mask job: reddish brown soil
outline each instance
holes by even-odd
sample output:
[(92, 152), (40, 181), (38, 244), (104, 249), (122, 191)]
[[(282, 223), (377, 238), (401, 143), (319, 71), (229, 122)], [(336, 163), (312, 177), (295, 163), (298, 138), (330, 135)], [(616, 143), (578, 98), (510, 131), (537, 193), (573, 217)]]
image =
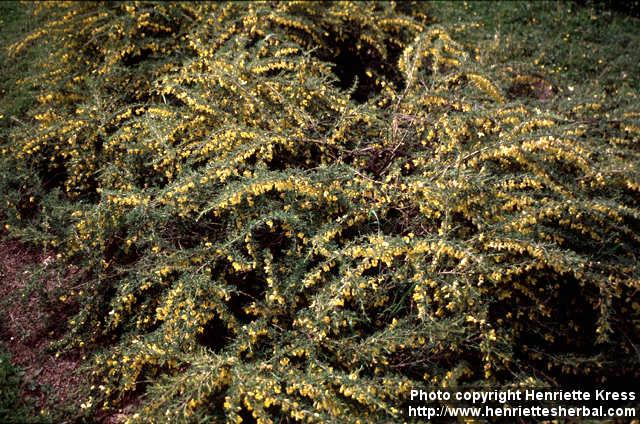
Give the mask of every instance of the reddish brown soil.
[[(9, 352), (14, 364), (24, 370), (23, 383), (23, 397), (33, 399), (38, 410), (49, 409), (58, 405), (65, 405), (72, 408), (80, 403), (80, 390), (82, 386), (82, 378), (76, 373), (80, 360), (79, 354), (67, 354), (57, 357), (50, 348), (50, 344), (59, 338), (64, 328), (68, 312), (56, 295), (63, 286), (66, 280), (53, 271), (51, 266), (55, 260), (55, 254), (36, 252), (15, 241), (1, 240), (0, 245), (0, 341)], [(34, 277), (32, 270), (35, 265), (45, 265), (45, 272)]]

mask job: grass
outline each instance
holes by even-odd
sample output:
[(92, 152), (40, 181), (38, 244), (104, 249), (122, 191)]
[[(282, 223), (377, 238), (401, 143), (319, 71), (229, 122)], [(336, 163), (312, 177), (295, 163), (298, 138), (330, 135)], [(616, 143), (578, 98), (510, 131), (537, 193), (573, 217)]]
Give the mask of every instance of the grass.
[(520, 67), (548, 76), (560, 90), (565, 91), (577, 85), (620, 98), (636, 99), (640, 85), (640, 51), (637, 47), (640, 40), (640, 19), (593, 5), (579, 5), (573, 2), (541, 1), (534, 2), (434, 2), (431, 6), (438, 23), (448, 27), (456, 27), (457, 39), (493, 63)]

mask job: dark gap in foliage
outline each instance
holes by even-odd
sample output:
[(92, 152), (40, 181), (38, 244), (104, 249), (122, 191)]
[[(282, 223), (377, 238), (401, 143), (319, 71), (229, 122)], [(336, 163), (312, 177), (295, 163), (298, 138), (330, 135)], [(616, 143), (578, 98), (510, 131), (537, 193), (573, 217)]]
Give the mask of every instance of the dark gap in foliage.
[(200, 247), (202, 243), (202, 234), (212, 234), (213, 226), (211, 221), (204, 220), (196, 222), (192, 217), (179, 217), (171, 224), (167, 224), (165, 237), (173, 242), (174, 245), (179, 246), (183, 249), (195, 249)]
[(121, 58), (122, 62), (124, 66), (130, 67), (130, 68), (144, 63), (148, 59), (150, 58), (153, 53), (152, 49), (145, 48), (137, 52), (132, 52), (128, 53)]
[(405, 162), (405, 163), (401, 164), (401, 168), (400, 172), (403, 177), (407, 177), (412, 175), (417, 169), (417, 167), (413, 165), (412, 161), (410, 159)]
[(35, 194), (31, 189), (27, 189), (21, 196), (16, 206), (16, 210), (20, 215), (21, 219), (28, 220), (35, 218), (40, 211), (37, 199), (31, 200), (32, 195)]
[(44, 331), (54, 338), (57, 339), (61, 338), (68, 330), (68, 318), (77, 314), (80, 310), (80, 304), (76, 301), (62, 302), (57, 299), (48, 299), (48, 308), (51, 312), (47, 318), (46, 327)]
[(278, 223), (274, 223), (274, 227), (270, 228), (265, 224), (254, 230), (253, 235), (254, 241), (255, 239), (261, 249), (268, 249), (275, 256), (280, 255), (290, 244), (290, 239), (284, 235), (284, 230)]
[(523, 175), (527, 175), (529, 171), (524, 165), (511, 158), (503, 158), (500, 160), (496, 159), (492, 159), (488, 160), (481, 165), (482, 166), (486, 167), (486, 174), (499, 174), (507, 175), (512, 178)]
[(117, 295), (117, 289), (112, 280), (105, 280), (95, 284), (92, 291), (93, 301), (87, 309), (86, 317), (82, 317), (84, 321), (83, 325), (85, 333), (92, 334), (95, 338), (95, 346), (107, 346), (118, 340), (122, 335), (114, 334), (107, 330), (107, 324), (110, 317), (109, 312), (112, 308), (111, 303), (112, 299)]
[[(279, 407), (275, 405), (271, 405), (265, 408), (266, 413), (272, 418), (274, 423), (287, 424), (296, 422), (292, 418)], [(285, 392), (284, 388), (281, 392)]]
[[(632, 207), (636, 208), (640, 207), (640, 194), (636, 191), (629, 187), (623, 187), (622, 190), (624, 203)], [(640, 220), (631, 217), (627, 219), (631, 222), (628, 224), (632, 228), (637, 229), (636, 234), (640, 234)]]
[(101, 196), (96, 190), (97, 185), (93, 179), (90, 183), (90, 188), (77, 195), (76, 200), (85, 202), (95, 204), (99, 203)]
[[(296, 296), (295, 305), (295, 313), (283, 316), (278, 316), (279, 319), (284, 319), (284, 323), (288, 324), (287, 328), (291, 328), (294, 317), (301, 311), (306, 309), (311, 305), (311, 301), (321, 289), (323, 287), (323, 283), (319, 283), (299, 291)], [(333, 277), (337, 276), (337, 267), (332, 267), (330, 271), (322, 273), (326, 280), (330, 280), (333, 275)], [(311, 258), (311, 259), (307, 269), (315, 269), (321, 261), (315, 256)], [(296, 283), (300, 284), (301, 279)], [(278, 324), (282, 327), (285, 327), (281, 324)]]
[(555, 228), (553, 225), (543, 227), (546, 234), (555, 234), (565, 238), (561, 246), (565, 249), (569, 249), (580, 255), (592, 255), (596, 252), (601, 249), (601, 242), (595, 241), (588, 235), (583, 234), (579, 229), (573, 229), (566, 225), (562, 226), (556, 224)]
[(251, 271), (246, 273), (228, 275), (227, 281), (238, 288), (230, 294), (230, 299), (227, 303), (229, 310), (241, 324), (246, 324), (254, 321), (256, 317), (247, 313), (244, 308), (255, 302), (259, 302), (263, 300), (264, 296), (266, 283), (263, 278), (259, 277), (255, 271)]
[(268, 361), (273, 357), (274, 349), (274, 342), (272, 338), (268, 335), (265, 335), (258, 337), (257, 341), (252, 344), (252, 351), (246, 351), (240, 355), (241, 359), (246, 362), (264, 361)]
[(341, 370), (347, 373), (353, 371), (343, 363), (333, 350), (333, 342), (330, 346), (328, 343), (316, 345), (316, 357), (318, 361), (327, 364), (337, 370)]
[[(274, 146), (272, 158), (266, 162), (268, 169), (274, 171), (286, 171), (292, 168), (307, 169), (314, 168), (320, 164), (319, 160), (323, 155), (320, 151), (318, 146), (314, 145), (310, 145), (308, 155), (304, 156), (296, 156), (287, 151), (280, 145)], [(253, 162), (246, 162), (250, 166), (254, 166), (256, 159), (252, 158)]]
[[(626, 374), (626, 370), (631, 370), (637, 368), (634, 363), (634, 354), (638, 354), (638, 346), (640, 346), (640, 332), (637, 331), (637, 323), (631, 318), (634, 304), (640, 303), (640, 293), (636, 290), (629, 289), (623, 291), (621, 297), (612, 299), (610, 322), (612, 330), (610, 337), (612, 341), (609, 350), (613, 353), (608, 357), (616, 358), (620, 358), (619, 369), (619, 375)], [(640, 370), (635, 370), (635, 379), (640, 378)]]
[(224, 422), (224, 413), (220, 411), (224, 411), (224, 403), (226, 395), (226, 388), (222, 388), (219, 392), (211, 394), (205, 397), (204, 404), (204, 411), (212, 416), (207, 416), (208, 422)]
[(435, 20), (434, 16), (431, 16), (431, 11), (428, 12), (429, 14), (421, 7), (424, 2), (423, 0), (407, 0), (394, 3), (395, 7), (394, 8), (396, 12), (402, 14), (406, 16), (410, 16), (418, 22), (425, 26), (432, 21), (436, 21)]
[(346, 246), (350, 241), (362, 234), (361, 228), (357, 225), (353, 225), (342, 229), (341, 236), (337, 239), (332, 242), (334, 244), (339, 248)]
[(240, 423), (247, 424), (255, 424), (258, 422), (257, 421), (250, 411), (248, 410), (246, 406), (242, 406), (242, 407), (238, 413), (238, 414), (241, 419)]
[(365, 168), (365, 170), (375, 176), (379, 176), (381, 172), (389, 161), (390, 154), (387, 150), (379, 149), (374, 149), (369, 155), (368, 162)]
[[(385, 224), (382, 231), (387, 234), (407, 236), (411, 232), (415, 233), (415, 228), (418, 227), (423, 228), (427, 232), (433, 232), (437, 231), (437, 228), (430, 224), (416, 206), (412, 205), (408, 205), (401, 208), (390, 208), (385, 216), (383, 220)], [(418, 224), (422, 222), (419, 226)]]
[(554, 170), (548, 170), (548, 172), (559, 180), (566, 179), (568, 175), (572, 179), (568, 180), (572, 183), (576, 182), (585, 175), (584, 173), (578, 166), (575, 162), (571, 162), (567, 160), (562, 159), (558, 159), (555, 164), (557, 168)]
[(64, 188), (64, 183), (68, 177), (68, 173), (66, 168), (62, 165), (58, 163), (53, 163), (46, 168), (40, 170), (39, 175), (42, 181), (42, 184), (45, 191), (50, 191), (56, 188)]
[(199, 345), (204, 346), (210, 349), (215, 353), (221, 351), (231, 339), (231, 335), (225, 322), (217, 317), (215, 317), (207, 322), (202, 333), (196, 336), (196, 340)]
[(429, 371), (431, 365), (433, 366), (429, 358), (425, 357), (420, 351), (414, 348), (407, 348), (398, 350), (389, 356), (389, 367), (395, 371), (408, 378), (418, 381), (422, 380), (425, 372)]
[(401, 228), (406, 228), (407, 224), (404, 219), (403, 211), (395, 207), (391, 207), (386, 213), (382, 220), (383, 224), (383, 232), (386, 234), (397, 234), (401, 233)]
[(334, 64), (333, 71), (338, 80), (336, 85), (345, 90), (354, 89), (350, 96), (355, 102), (364, 103), (381, 92), (381, 87), (376, 84), (375, 76), (379, 75), (401, 90), (404, 86), (404, 80), (395, 66), (402, 49), (387, 44), (387, 57), (382, 57), (380, 53), (369, 47), (365, 48), (357, 48), (357, 41), (360, 35), (355, 33), (345, 38), (335, 33), (331, 30), (326, 38), (335, 46), (331, 51), (325, 51), (315, 54), (319, 59)]
[(413, 306), (413, 303), (411, 295), (413, 291), (413, 285), (402, 282), (386, 287), (386, 291), (395, 299), (390, 303), (395, 306), (392, 308), (387, 308), (381, 311), (381, 317), (384, 323), (388, 324), (392, 322), (393, 318), (403, 318), (410, 312)]
[[(559, 357), (563, 355), (575, 355), (586, 359), (598, 353), (600, 349), (595, 343), (598, 311), (586, 300), (596, 295), (595, 293), (588, 294), (584, 291), (595, 289), (581, 286), (573, 277), (548, 274), (548, 300), (547, 307), (555, 313), (549, 317), (542, 316), (536, 305), (523, 294), (516, 294), (517, 299), (506, 299), (509, 305), (505, 304), (500, 308), (504, 311), (511, 311), (514, 315), (522, 311), (528, 324), (522, 328), (515, 341), (515, 345), (523, 347), (521, 351), (515, 352), (515, 356), (525, 361), (536, 365), (540, 370), (545, 370), (550, 357)], [(570, 384), (574, 376), (563, 370), (559, 369), (555, 375), (560, 384)], [(513, 304), (530, 305), (517, 311), (513, 311)], [(543, 355), (541, 359), (536, 359), (528, 352), (537, 352)], [(539, 278), (545, 274), (541, 271), (537, 274)], [(552, 336), (554, 339), (545, 339), (545, 335)], [(534, 314), (533, 320), (530, 314)]]
[[(464, 377), (468, 381), (474, 381), (476, 382), (484, 378), (484, 369), (483, 354), (479, 348), (479, 341), (480, 335), (477, 335), (473, 338), (467, 338), (464, 342), (465, 346), (462, 347), (459, 352), (455, 352), (455, 355), (450, 354), (443, 358), (437, 357), (429, 358), (432, 364), (437, 363), (438, 365), (442, 364), (446, 367), (454, 368), (458, 364), (462, 364), (466, 365), (472, 374)], [(500, 375), (499, 373), (503, 372), (508, 373), (508, 370), (496, 369), (498, 370), (494, 370), (496, 376)], [(504, 374), (509, 378), (514, 376), (511, 374)]]
[(614, 12), (633, 17), (640, 17), (640, 1), (636, 0), (625, 1), (613, 0), (573, 0), (575, 4), (581, 7), (586, 7), (593, 8), (595, 12), (600, 14)]
[(308, 361), (306, 357), (304, 356), (300, 356), (291, 355), (286, 357), (290, 360), (289, 361), (288, 367), (295, 368), (300, 370), (304, 370), (308, 365)]
[(398, 139), (393, 147), (388, 147), (380, 149), (373, 149), (369, 155), (367, 164), (365, 168), (366, 171), (377, 177), (381, 176), (387, 172), (391, 163), (406, 154), (406, 146), (404, 145)]
[(239, 323), (243, 324), (247, 324), (255, 320), (257, 318), (250, 314), (245, 311), (245, 307), (249, 306), (255, 299), (254, 297), (244, 292), (237, 291), (230, 294), (230, 299), (227, 303), (229, 307), (230, 312), (235, 316)]
[(122, 241), (126, 239), (127, 237), (123, 229), (120, 229), (108, 238), (103, 254), (106, 262), (125, 266), (130, 265), (136, 262), (141, 258), (142, 254), (134, 248), (130, 248), (127, 252), (122, 246)]
[(256, 53), (256, 50), (251, 50), (262, 38), (256, 33), (250, 31), (250, 28), (245, 28), (245, 32), (238, 38), (243, 42), (244, 42), (243, 46), (245, 50), (250, 51), (254, 54)]
[(338, 79), (338, 86), (343, 89), (347, 90), (356, 87), (351, 96), (353, 100), (360, 103), (364, 103), (371, 97), (379, 92), (379, 88), (376, 87), (375, 81), (366, 74), (368, 68), (367, 63), (364, 59), (344, 49), (340, 49), (338, 55), (334, 57), (330, 60), (335, 64), (333, 71)]
[(135, 383), (135, 387), (132, 391), (126, 392), (122, 399), (117, 399), (117, 404), (125, 405), (136, 401), (145, 395), (147, 389), (158, 375), (165, 374), (171, 374), (172, 370), (166, 365), (159, 367), (145, 363), (142, 366)]
[(377, 265), (375, 266), (370, 267), (367, 269), (363, 271), (361, 275), (364, 277), (373, 277), (384, 274), (384, 273), (388, 271), (389, 268), (381, 262), (379, 261)]
[[(624, 221), (624, 225), (628, 227), (631, 231), (638, 238), (640, 238), (640, 219), (632, 216), (625, 216)], [(640, 245), (637, 239), (623, 235), (623, 241), (634, 247), (636, 250), (636, 252), (640, 251)]]
[(550, 83), (541, 77), (539, 77), (537, 81), (533, 82), (528, 81), (526, 82), (515, 82), (509, 86), (506, 92), (508, 99), (513, 100), (520, 98), (531, 99), (535, 99), (543, 101), (551, 99), (557, 93), (557, 89)]
[(151, 333), (158, 329), (161, 325), (162, 321), (154, 318), (155, 314), (156, 308), (161, 306), (162, 295), (167, 291), (167, 285), (156, 283), (143, 292), (142, 293), (139, 298), (140, 302), (140, 311), (145, 310), (150, 315), (150, 319), (149, 323), (144, 323), (139, 327), (141, 332), (145, 334)]
[(451, 215), (451, 221), (456, 223), (455, 230), (458, 237), (464, 239), (469, 238), (476, 234), (477, 234), (478, 230), (477, 226), (463, 214), (459, 212), (452, 212)]

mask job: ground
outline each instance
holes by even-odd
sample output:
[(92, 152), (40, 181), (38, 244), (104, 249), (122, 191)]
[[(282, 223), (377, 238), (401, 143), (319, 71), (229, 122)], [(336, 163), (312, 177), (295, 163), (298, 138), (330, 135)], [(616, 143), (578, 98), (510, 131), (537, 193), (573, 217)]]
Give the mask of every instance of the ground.
[(48, 269), (55, 260), (55, 255), (51, 253), (35, 252), (17, 241), (5, 240), (0, 245), (0, 278), (4, 282), (0, 287), (1, 306), (0, 311), (0, 338), (11, 357), (12, 363), (22, 371), (21, 395), (25, 404), (33, 408), (45, 417), (50, 416), (50, 409), (59, 405), (67, 405), (70, 410), (77, 409), (83, 380), (77, 372), (80, 361), (79, 354), (56, 355), (55, 351), (50, 348), (51, 343), (57, 340), (64, 329), (68, 312), (55, 296), (64, 287), (65, 279)]

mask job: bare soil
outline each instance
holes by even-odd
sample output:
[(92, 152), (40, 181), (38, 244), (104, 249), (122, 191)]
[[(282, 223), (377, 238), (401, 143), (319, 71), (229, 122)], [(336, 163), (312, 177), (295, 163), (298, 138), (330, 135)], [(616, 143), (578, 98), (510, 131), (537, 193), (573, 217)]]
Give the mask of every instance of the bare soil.
[[(53, 412), (49, 410), (59, 405), (78, 410), (81, 399), (82, 378), (77, 372), (80, 361), (80, 352), (58, 355), (51, 349), (51, 343), (59, 339), (64, 330), (70, 311), (66, 304), (59, 299), (59, 294), (68, 279), (60, 276), (53, 269), (52, 265), (56, 258), (54, 253), (37, 252), (16, 241), (8, 240), (0, 240), (0, 341), (9, 352), (13, 363), (24, 371), (22, 389), (23, 397), (33, 402), (38, 411)], [(34, 275), (34, 270), (39, 268), (44, 270)]]

